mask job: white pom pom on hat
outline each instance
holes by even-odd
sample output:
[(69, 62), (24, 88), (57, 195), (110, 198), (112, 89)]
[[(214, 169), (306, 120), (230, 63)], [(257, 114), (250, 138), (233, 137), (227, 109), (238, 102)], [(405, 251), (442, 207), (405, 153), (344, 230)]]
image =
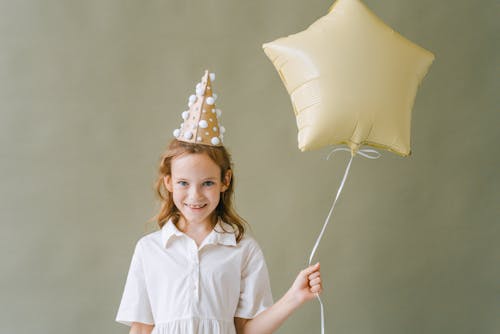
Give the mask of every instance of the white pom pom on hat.
[(206, 99), (206, 103), (209, 105), (213, 105), (215, 103), (215, 99), (212, 97), (207, 97)]

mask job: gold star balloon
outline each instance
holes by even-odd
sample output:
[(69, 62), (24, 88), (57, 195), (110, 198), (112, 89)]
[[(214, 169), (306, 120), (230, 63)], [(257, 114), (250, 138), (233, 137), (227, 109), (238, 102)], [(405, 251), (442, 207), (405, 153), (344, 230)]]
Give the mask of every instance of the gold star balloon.
[(291, 98), (298, 127), (298, 147), (303, 151), (321, 148), (327, 145), (347, 144), (354, 155), (361, 145), (368, 145), (388, 150), (404, 156), (410, 155), (410, 142), (411, 112), (418, 87), (428, 70), (434, 59), (434, 55), (403, 37), (388, 26), (372, 12), (360, 0), (337, 0), (326, 16), (320, 18), (304, 31), (263, 45), (264, 51), (276, 68)]

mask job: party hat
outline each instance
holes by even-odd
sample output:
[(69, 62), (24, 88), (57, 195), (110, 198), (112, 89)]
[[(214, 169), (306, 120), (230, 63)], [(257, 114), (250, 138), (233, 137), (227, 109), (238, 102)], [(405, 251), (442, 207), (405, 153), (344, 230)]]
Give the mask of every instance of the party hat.
[(223, 136), (226, 129), (220, 123), (220, 119), (221, 113), (220, 109), (216, 109), (215, 102), (217, 95), (213, 92), (212, 83), (215, 79), (215, 74), (206, 70), (200, 82), (196, 85), (196, 93), (190, 96), (188, 102), (189, 109), (181, 113), (183, 122), (178, 129), (173, 130), (173, 134), (179, 141), (214, 146), (222, 146)]

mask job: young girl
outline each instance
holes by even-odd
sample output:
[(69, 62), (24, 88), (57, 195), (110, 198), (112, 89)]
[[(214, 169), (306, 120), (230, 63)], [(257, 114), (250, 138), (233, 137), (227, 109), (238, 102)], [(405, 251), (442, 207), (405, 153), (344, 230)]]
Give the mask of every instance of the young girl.
[(184, 112), (181, 128), (174, 131), (175, 138), (169, 145), (161, 160), (156, 188), (163, 205), (156, 219), (161, 230), (142, 237), (136, 244), (116, 321), (131, 326), (130, 333), (181, 334), (216, 334), (253, 333), (258, 334), (273, 333), (288, 317), (296, 309), (322, 291), (319, 264), (308, 267), (300, 272), (291, 287), (283, 297), (273, 304), (267, 268), (261, 250), (256, 241), (245, 233), (245, 221), (233, 210), (232, 203), (234, 177), (231, 167), (230, 155), (222, 144), (224, 128), (219, 125), (220, 110), (215, 109), (215, 97), (210, 86), (215, 76), (207, 71), (197, 86), (196, 94), (190, 97), (189, 110)]

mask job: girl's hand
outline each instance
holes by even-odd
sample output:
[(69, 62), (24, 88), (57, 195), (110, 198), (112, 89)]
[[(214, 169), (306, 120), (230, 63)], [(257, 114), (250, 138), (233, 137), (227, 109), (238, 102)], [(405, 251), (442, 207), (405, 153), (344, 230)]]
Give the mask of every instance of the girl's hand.
[(290, 288), (281, 299), (252, 319), (244, 319), (236, 317), (234, 319), (237, 333), (274, 333), (291, 314), (305, 302), (315, 297), (317, 293), (322, 293), (322, 286), (320, 274), (320, 265), (318, 263), (301, 271)]
[(314, 298), (318, 294), (322, 292), (322, 284), (320, 272), (320, 266), (319, 262), (314, 265), (308, 267), (300, 272), (291, 287), (286, 294), (288, 294), (297, 301), (300, 305)]

